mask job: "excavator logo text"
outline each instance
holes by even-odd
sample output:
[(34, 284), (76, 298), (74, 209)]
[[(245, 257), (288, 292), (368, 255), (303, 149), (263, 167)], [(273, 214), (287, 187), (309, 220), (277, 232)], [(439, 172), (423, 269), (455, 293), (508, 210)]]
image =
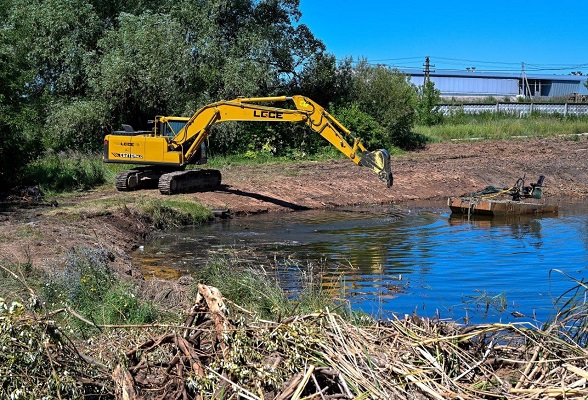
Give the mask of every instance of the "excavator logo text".
[(114, 153), (113, 151), (112, 155), (118, 158), (123, 158), (138, 159), (143, 158), (141, 155), (129, 153)]
[(266, 111), (254, 110), (253, 115), (254, 117), (259, 118), (260, 118), (283, 119), (283, 114), (282, 112), (272, 111)]

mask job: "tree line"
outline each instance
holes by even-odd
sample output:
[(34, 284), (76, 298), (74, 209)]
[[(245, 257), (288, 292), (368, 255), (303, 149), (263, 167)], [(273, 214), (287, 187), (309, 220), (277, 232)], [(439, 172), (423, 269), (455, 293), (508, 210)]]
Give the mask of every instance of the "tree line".
[[(354, 61), (350, 58), (338, 61), (300, 20), (299, 0), (0, 0), (0, 185), (18, 184), (27, 165), (50, 154), (72, 151), (95, 154), (101, 150), (104, 135), (126, 122), (141, 130), (156, 115), (190, 115), (203, 105), (240, 96), (253, 97), (302, 94), (325, 106), (370, 147), (410, 146), (410, 132), (423, 107), (418, 91), (404, 75), (387, 67), (370, 65), (366, 60)], [(228, 155), (269, 146), (279, 153), (296, 149), (311, 153), (324, 145), (320, 138), (295, 125), (276, 127), (270, 124), (222, 124), (214, 129), (209, 150), (214, 154)]]

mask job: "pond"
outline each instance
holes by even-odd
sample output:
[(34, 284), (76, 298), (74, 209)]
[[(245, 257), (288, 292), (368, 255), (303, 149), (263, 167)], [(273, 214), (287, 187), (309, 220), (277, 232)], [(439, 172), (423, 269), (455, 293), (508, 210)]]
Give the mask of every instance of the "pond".
[(473, 219), (452, 216), (444, 204), (424, 204), (366, 208), (357, 208), (257, 215), (235, 218), (203, 226), (172, 231), (153, 239), (136, 256), (146, 271), (160, 274), (182, 275), (200, 266), (215, 255), (235, 257), (242, 263), (262, 267), (277, 278), (286, 290), (299, 290), (303, 282), (314, 279), (334, 296), (345, 298), (353, 308), (381, 318), (414, 313), (420, 316), (446, 318), (466, 323), (531, 321), (544, 322), (554, 314), (556, 300), (586, 275), (588, 264), (588, 204), (561, 203), (559, 213), (551, 216)]

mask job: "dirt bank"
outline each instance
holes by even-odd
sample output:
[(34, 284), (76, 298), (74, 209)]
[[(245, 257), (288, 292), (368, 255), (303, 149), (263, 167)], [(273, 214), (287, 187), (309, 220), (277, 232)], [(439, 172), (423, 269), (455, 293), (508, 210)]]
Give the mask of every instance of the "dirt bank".
[[(586, 160), (588, 156), (588, 140), (581, 137), (577, 140), (549, 139), (530, 141), (469, 142), (433, 144), (421, 151), (393, 158), (394, 186), (389, 189), (371, 171), (344, 160), (272, 166), (232, 166), (222, 170), (224, 187), (218, 191), (179, 195), (183, 198), (195, 198), (213, 209), (227, 209), (234, 213), (278, 212), (363, 204), (389, 204), (415, 201), (438, 200), (479, 190), (489, 185), (510, 186), (526, 173), (528, 183), (536, 181), (540, 174), (546, 176), (544, 194), (545, 201), (554, 201), (563, 197), (588, 197), (588, 173), (586, 169)], [(50, 205), (27, 207), (26, 202), (4, 201), (0, 210), (0, 261), (10, 262), (30, 260), (37, 265), (51, 265), (57, 263), (69, 248), (82, 245), (106, 248), (116, 256), (116, 264), (124, 274), (137, 274), (130, 261), (129, 253), (151, 229), (134, 216), (125, 205), (144, 197), (161, 196), (157, 190), (128, 193), (119, 193), (112, 187), (105, 189), (57, 199), (57, 208)]]

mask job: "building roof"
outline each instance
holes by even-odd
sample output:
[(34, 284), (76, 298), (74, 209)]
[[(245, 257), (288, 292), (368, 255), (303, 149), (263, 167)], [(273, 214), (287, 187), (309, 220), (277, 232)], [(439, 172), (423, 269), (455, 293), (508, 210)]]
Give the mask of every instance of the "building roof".
[[(456, 87), (448, 88), (449, 83), (445, 81), (442, 92), (456, 93), (462, 95), (469, 93), (482, 94), (486, 95), (493, 94), (516, 94), (518, 90), (514, 87), (507, 90), (500, 87), (499, 81), (515, 81), (519, 82), (523, 77), (522, 73), (513, 73), (478, 71), (437, 70), (430, 72), (430, 77), (435, 79), (436, 83), (442, 83), (438, 79), (451, 78), (459, 78), (471, 79), (478, 82), (476, 90), (462, 90), (456, 90), (458, 86), (465, 86), (463, 85), (450, 85)], [(577, 93), (584, 95), (588, 95), (588, 89), (585, 84), (588, 80), (588, 76), (578, 75), (564, 75), (544, 74), (526, 73), (526, 80), (541, 81), (543, 86), (555, 85), (552, 90), (548, 93), (543, 94), (551, 97), (556, 96), (564, 96)], [(424, 77), (424, 71), (417, 69), (398, 70), (412, 77), (415, 83), (414, 77)], [(487, 87), (491, 83), (485, 84), (481, 83), (487, 79), (492, 82), (492, 88)]]

